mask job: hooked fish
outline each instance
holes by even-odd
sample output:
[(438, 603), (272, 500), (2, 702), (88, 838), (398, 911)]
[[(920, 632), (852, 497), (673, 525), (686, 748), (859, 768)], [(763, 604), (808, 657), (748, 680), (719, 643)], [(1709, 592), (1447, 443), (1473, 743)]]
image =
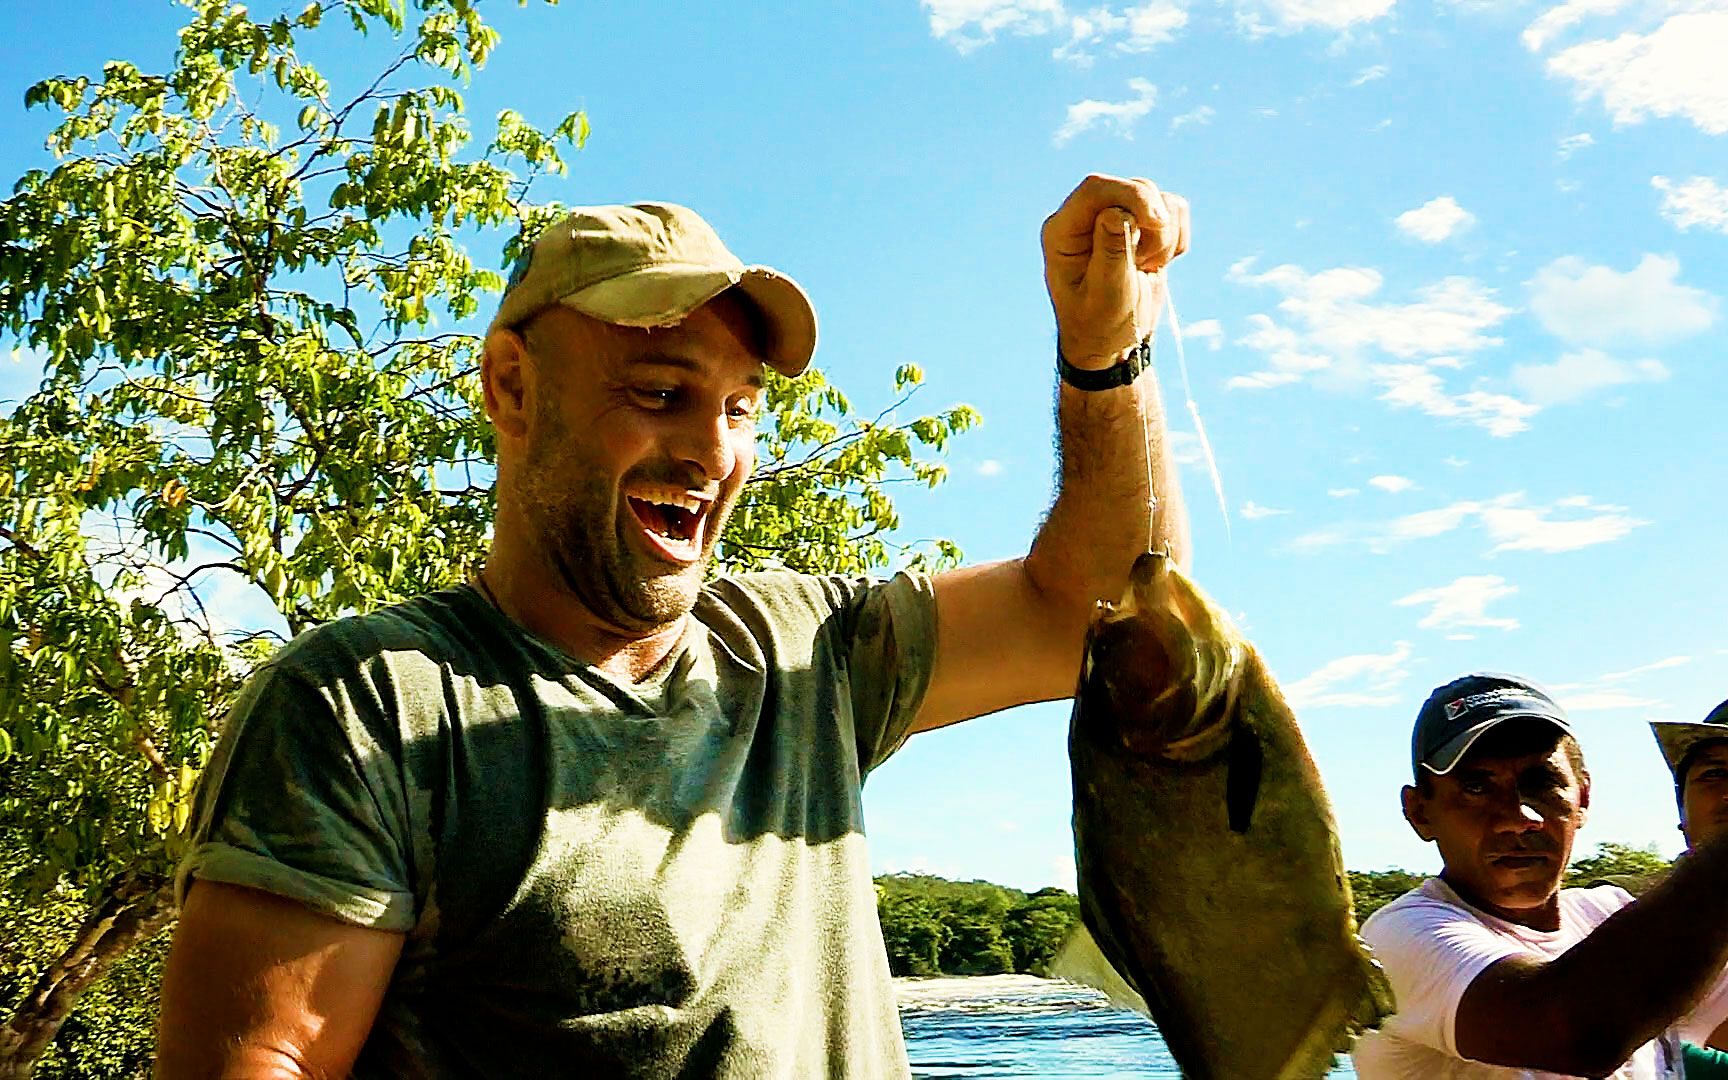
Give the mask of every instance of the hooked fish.
[(1394, 1008), (1389, 983), (1358, 937), (1332, 811), (1290, 708), (1258, 654), (1222, 612), (1162, 554), (1139, 558), (1121, 603), (1101, 606), (1089, 630), (1070, 732), (1079, 895), (1083, 923), (1052, 964), (1053, 974), (1100, 987), (1153, 1019), (1184, 1075), (1205, 1080), (1301, 1080), (1322, 1077), (1359, 1031), (1377, 1026)]

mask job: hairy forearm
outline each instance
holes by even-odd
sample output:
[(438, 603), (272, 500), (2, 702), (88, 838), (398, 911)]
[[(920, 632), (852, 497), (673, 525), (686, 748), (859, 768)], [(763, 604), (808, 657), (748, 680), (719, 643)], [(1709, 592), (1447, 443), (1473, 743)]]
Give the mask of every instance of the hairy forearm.
[(1189, 550), (1187, 524), (1156, 377), (1148, 370), (1133, 385), (1101, 391), (1081, 391), (1060, 383), (1058, 405), (1060, 474), (1058, 495), (1028, 555), (1026, 570), (1042, 593), (1067, 600), (1086, 612), (1097, 599), (1118, 599), (1135, 558), (1150, 549), (1165, 552), (1187, 567)]

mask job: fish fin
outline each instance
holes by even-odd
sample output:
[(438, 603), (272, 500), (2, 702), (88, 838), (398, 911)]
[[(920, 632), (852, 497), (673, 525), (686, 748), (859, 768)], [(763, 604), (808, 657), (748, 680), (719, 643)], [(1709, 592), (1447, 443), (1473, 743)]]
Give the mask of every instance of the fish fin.
[(1226, 784), (1226, 805), (1230, 830), (1239, 834), (1248, 830), (1258, 797), (1264, 767), (1264, 749), (1260, 739), (1249, 724), (1240, 721), (1233, 726), (1229, 745)]
[(1146, 1002), (1113, 967), (1083, 922), (1076, 922), (1048, 965), (1049, 976), (1101, 990), (1116, 1007), (1150, 1016), (1150, 1010)]
[(1363, 982), (1360, 992), (1354, 1000), (1335, 1001), (1327, 1011), (1328, 1019), (1317, 1023), (1277, 1074), (1278, 1080), (1322, 1080), (1337, 1066), (1337, 1055), (1350, 1052), (1359, 1036), (1367, 1031), (1378, 1029), (1394, 1010), (1393, 992), (1384, 971), (1364, 947), (1360, 945)]

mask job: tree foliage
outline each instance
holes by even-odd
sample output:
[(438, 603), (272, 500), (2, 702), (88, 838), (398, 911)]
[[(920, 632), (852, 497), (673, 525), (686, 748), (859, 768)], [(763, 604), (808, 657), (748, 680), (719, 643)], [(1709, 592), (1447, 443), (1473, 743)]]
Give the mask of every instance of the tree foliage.
[(1613, 842), (1598, 843), (1596, 854), (1573, 860), (1566, 873), (1564, 883), (1568, 887), (1584, 887), (1609, 879), (1636, 893), (1666, 874), (1672, 864), (1658, 854), (1654, 845), (1639, 847)]
[[(559, 210), (530, 196), (535, 180), (562, 175), (589, 131), (581, 112), (542, 130), (514, 111), (499, 113), (483, 146), (467, 123), (463, 91), (499, 43), (472, 0), (316, 0), (296, 12), (260, 19), (228, 0), (192, 0), (172, 68), (157, 74), (114, 60), (97, 76), (50, 77), (29, 88), (24, 104), (53, 112), (52, 166), (27, 172), (0, 206), (0, 333), (44, 365), (39, 388), (0, 417), (0, 934), (1, 1076), (25, 1074), (86, 988), (169, 918), (167, 877), (186, 832), (191, 788), (241, 679), (289, 634), (464, 579), (484, 553), (491, 520), (491, 437), (480, 407), (475, 326), (503, 284), (499, 273)], [(749, 488), (720, 551), (727, 565), (861, 571), (911, 557), (938, 566), (959, 556), (950, 543), (908, 553), (895, 545), (894, 483), (938, 484), (942, 468), (922, 458), (977, 420), (967, 407), (899, 423), (894, 413), (858, 418), (842, 393), (813, 371), (795, 382), (771, 377), (760, 481)], [(93, 1047), (105, 1022), (84, 1013), (63, 1030), (66, 1056), (81, 1030)], [(377, 68), (345, 62), (321, 72), (306, 56), (383, 56)], [(893, 384), (902, 401), (921, 375), (906, 365)], [(123, 1000), (103, 1014), (134, 1024)], [(94, 1071), (127, 1069), (120, 1051)]]
[(1426, 876), (1399, 869), (1389, 869), (1378, 871), (1348, 871), (1354, 912), (1359, 925), (1386, 904), (1421, 884)]
[(983, 975), (1013, 972), (1044, 974), (1047, 964), (1079, 918), (1078, 898), (1060, 889), (1045, 889), (1033, 894), (982, 881), (956, 882), (929, 875), (896, 874), (877, 878), (879, 917), (891, 969), (895, 975)]

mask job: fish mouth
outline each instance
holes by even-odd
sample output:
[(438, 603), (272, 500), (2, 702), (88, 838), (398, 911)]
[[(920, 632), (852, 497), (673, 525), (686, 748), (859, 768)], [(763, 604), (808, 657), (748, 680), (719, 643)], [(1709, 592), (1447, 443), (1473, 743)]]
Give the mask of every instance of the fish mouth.
[(1246, 646), (1227, 618), (1183, 575), (1169, 556), (1156, 552), (1140, 555), (1130, 572), (1128, 586), (1119, 604), (1102, 606), (1089, 645), (1082, 680), (1092, 682), (1091, 673), (1101, 669), (1103, 677), (1099, 687), (1111, 701), (1107, 712), (1116, 718), (1121, 740), (1131, 751), (1177, 761), (1200, 761), (1223, 748)]
[(626, 501), (645, 545), (653, 554), (666, 561), (685, 566), (699, 561), (703, 552), (714, 500), (712, 496), (672, 491), (657, 491), (626, 495)]

